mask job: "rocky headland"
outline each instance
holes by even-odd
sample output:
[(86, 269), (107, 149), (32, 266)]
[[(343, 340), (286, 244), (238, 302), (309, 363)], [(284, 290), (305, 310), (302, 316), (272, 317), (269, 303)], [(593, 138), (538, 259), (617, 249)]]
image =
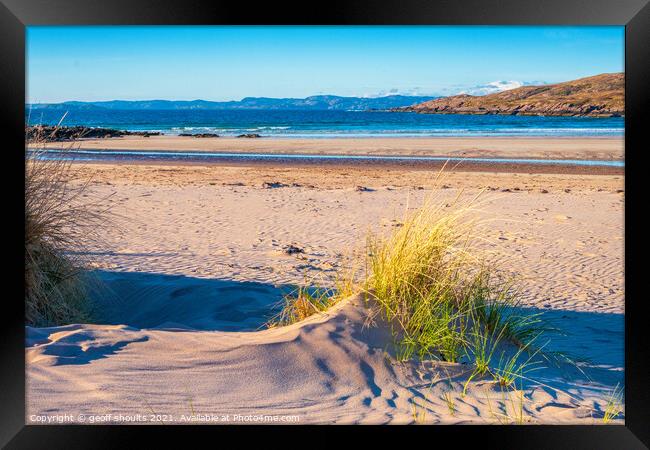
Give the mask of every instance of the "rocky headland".
[(391, 111), (399, 111), (436, 114), (492, 114), (515, 115), (572, 116), (607, 117), (624, 116), (624, 73), (614, 73), (612, 74), (602, 74), (561, 83), (536, 86), (525, 86), (497, 93), (480, 96), (461, 94), (428, 101), (411, 106), (391, 109)]

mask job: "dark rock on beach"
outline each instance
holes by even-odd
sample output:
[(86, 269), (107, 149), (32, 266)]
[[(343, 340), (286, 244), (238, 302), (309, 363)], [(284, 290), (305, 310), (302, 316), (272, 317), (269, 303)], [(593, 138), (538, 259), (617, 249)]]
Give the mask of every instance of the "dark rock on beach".
[(184, 137), (205, 138), (218, 138), (219, 136), (218, 134), (214, 133), (200, 133), (196, 134), (186, 133), (182, 133), (178, 135)]
[(147, 132), (149, 131), (140, 132), (102, 128), (96, 128), (80, 126), (64, 127), (60, 127), (41, 125), (26, 126), (25, 131), (25, 136), (27, 141), (40, 141), (44, 142), (63, 141), (68, 141), (83, 138), (110, 138), (126, 136), (139, 136), (143, 137), (156, 136), (162, 134), (159, 132)]
[(262, 136), (258, 134), (254, 133), (251, 133), (247, 134), (241, 134), (236, 137), (238, 138), (261, 138)]
[(285, 253), (291, 255), (293, 254), (304, 253), (304, 249), (303, 249), (292, 244), (285, 247), (284, 250)]
[(263, 188), (268, 189), (286, 187), (288, 187), (288, 185), (280, 182), (264, 182), (263, 184)]

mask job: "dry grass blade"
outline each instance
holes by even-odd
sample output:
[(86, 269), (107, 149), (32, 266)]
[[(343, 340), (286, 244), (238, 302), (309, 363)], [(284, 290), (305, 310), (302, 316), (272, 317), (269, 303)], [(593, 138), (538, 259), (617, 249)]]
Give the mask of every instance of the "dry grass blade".
[(604, 424), (608, 424), (617, 419), (624, 418), (624, 389), (619, 387), (618, 383), (608, 397), (602, 420)]

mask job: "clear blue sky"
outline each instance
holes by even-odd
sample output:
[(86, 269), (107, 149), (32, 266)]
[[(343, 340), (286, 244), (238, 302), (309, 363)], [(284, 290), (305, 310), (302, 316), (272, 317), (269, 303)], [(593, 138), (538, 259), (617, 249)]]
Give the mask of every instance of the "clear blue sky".
[(36, 27), (27, 28), (27, 102), (92, 101), (117, 99), (238, 100), (246, 96), (299, 97), (320, 94), (363, 96), (396, 93), (428, 95), (453, 94), (460, 92), (482, 93), (522, 84), (558, 82), (606, 72), (624, 71), (624, 27), (507, 27), (495, 26), (467, 27), (215, 27), (211, 26), (153, 27)]

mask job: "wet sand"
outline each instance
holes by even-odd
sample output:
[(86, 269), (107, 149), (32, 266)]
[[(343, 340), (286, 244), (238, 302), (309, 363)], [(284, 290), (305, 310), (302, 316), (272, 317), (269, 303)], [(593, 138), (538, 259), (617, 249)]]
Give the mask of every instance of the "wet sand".
[[(264, 137), (255, 139), (223, 137), (217, 138), (202, 138), (171, 136), (152, 136), (147, 138), (139, 137), (127, 137), (104, 139), (82, 139), (74, 144), (74, 148), (113, 150), (121, 149), (171, 151), (209, 151), (243, 153), (335, 154), (340, 155), (425, 156), (478, 157), (523, 158), (618, 160), (624, 160), (624, 141), (622, 137), (567, 137), (563, 138), (535, 137), (495, 137), (377, 138), (285, 139)], [(47, 146), (53, 148), (66, 148), (72, 144), (66, 143), (52, 143)]]

